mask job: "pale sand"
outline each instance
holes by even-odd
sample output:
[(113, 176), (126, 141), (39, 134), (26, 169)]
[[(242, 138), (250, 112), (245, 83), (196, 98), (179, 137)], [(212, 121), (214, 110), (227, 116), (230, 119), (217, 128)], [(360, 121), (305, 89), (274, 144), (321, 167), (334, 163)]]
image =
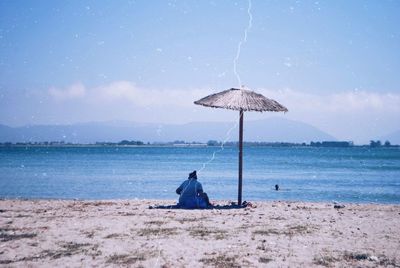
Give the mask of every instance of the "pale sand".
[(221, 210), (148, 209), (148, 205), (161, 204), (173, 204), (175, 201), (50, 201), (44, 200), (38, 201), (0, 200), (0, 266), (21, 267), (69, 267), (106, 266), (157, 267), (201, 267), (205, 266), (230, 267), (240, 266), (249, 267), (308, 267), (312, 266), (345, 267), (353, 266), (362, 267), (400, 267), (400, 205), (365, 205), (347, 204), (343, 209), (334, 209), (333, 204), (323, 203), (281, 202), (254, 202), (256, 208)]

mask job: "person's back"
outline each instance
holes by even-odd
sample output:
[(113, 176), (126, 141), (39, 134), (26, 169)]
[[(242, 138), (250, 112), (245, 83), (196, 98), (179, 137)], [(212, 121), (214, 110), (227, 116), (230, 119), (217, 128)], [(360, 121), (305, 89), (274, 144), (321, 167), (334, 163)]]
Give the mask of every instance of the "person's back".
[(190, 173), (188, 180), (185, 181), (177, 188), (176, 193), (180, 195), (178, 205), (183, 208), (206, 208), (208, 204), (208, 197), (206, 201), (202, 196), (203, 190), (201, 183), (197, 181), (196, 171)]

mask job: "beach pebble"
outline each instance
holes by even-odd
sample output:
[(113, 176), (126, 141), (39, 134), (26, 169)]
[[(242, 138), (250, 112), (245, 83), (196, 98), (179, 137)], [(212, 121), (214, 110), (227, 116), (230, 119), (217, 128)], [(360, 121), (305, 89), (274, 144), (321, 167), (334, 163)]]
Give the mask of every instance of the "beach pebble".
[(379, 260), (377, 256), (369, 256), (368, 259), (370, 261), (378, 262)]

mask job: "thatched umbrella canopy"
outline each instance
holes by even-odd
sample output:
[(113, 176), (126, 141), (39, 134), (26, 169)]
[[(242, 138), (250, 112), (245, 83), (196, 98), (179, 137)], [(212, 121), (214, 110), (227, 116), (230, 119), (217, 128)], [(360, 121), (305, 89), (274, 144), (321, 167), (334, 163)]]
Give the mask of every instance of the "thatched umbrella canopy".
[(221, 108), (234, 110), (238, 110), (240, 118), (239, 129), (239, 154), (238, 187), (238, 205), (242, 205), (242, 167), (243, 145), (243, 117), (244, 111), (256, 111), (261, 112), (265, 111), (282, 112), (287, 112), (288, 109), (274, 100), (266, 98), (262, 95), (249, 90), (232, 88), (227, 90), (207, 96), (199, 100), (194, 102), (195, 104), (215, 108)]

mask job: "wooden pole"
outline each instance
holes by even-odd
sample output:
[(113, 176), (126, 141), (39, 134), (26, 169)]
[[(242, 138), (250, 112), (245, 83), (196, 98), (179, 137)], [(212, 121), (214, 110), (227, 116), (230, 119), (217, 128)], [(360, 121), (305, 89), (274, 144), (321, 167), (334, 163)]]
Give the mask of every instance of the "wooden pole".
[(243, 115), (244, 113), (242, 109), (241, 108), (240, 113), (239, 134), (239, 160), (238, 179), (238, 205), (240, 206), (242, 203), (242, 168), (243, 148)]

